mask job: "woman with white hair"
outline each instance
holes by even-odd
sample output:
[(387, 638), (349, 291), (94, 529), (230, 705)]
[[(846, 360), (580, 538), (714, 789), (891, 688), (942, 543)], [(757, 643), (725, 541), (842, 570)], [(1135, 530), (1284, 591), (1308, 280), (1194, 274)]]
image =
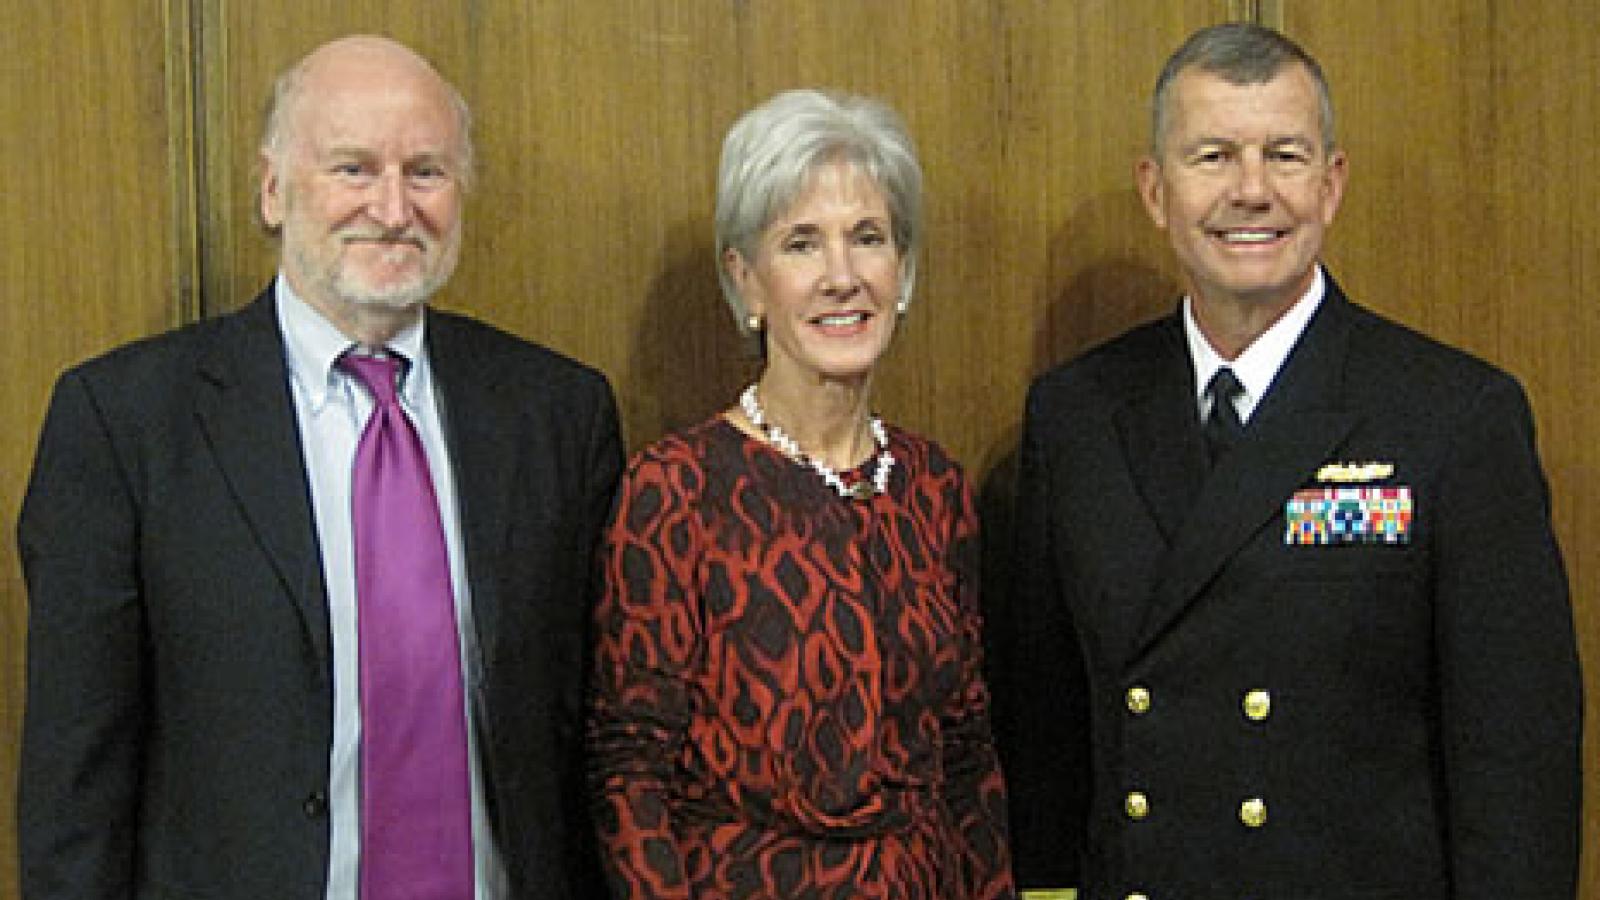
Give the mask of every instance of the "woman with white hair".
[(989, 731), (976, 586), (976, 518), (971, 490), (959, 466), (934, 443), (879, 420), (869, 406), (873, 375), (910, 303), (920, 231), (921, 173), (910, 138), (894, 112), (869, 99), (804, 90), (781, 93), (743, 116), (725, 137), (715, 218), (723, 289), (737, 324), (763, 351), (760, 375), (727, 411), (647, 447), (631, 462), (604, 546), (590, 734), (594, 784), (608, 876), (615, 896), (630, 898), (992, 898), (1013, 896), (1005, 834), (1005, 794)]

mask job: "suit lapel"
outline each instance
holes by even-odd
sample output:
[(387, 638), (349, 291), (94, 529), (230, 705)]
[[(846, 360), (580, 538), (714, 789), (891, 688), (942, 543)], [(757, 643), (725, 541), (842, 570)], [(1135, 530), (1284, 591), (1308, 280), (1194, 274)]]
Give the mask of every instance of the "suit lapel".
[(468, 333), (455, 319), (429, 311), (427, 330), (429, 353), (456, 485), (475, 629), (485, 666), (493, 664), (496, 644), (492, 637), (500, 632), (501, 601), (497, 588), (498, 557), (507, 539), (507, 508), (515, 482), (517, 410), (509, 405), (495, 388), (496, 366), (484, 364)]
[(196, 418), (231, 492), (285, 589), (301, 610), (309, 639), (324, 665), (330, 653), (328, 614), (320, 553), (288, 378), (282, 339), (277, 326), (271, 288), (247, 307), (219, 324), (218, 338), (197, 362)]
[(1350, 328), (1348, 304), (1330, 278), (1326, 297), (1250, 421), (1244, 438), (1206, 478), (1166, 557), (1141, 632), (1141, 647), (1154, 642), (1204, 591), (1231, 558), (1265, 526), (1279, 516), (1288, 497), (1323, 463), (1357, 422), (1354, 414), (1342, 408), (1340, 400)]

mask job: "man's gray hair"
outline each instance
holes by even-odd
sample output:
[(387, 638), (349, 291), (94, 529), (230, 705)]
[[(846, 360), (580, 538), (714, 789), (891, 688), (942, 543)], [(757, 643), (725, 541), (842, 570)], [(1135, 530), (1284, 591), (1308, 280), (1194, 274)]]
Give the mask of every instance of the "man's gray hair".
[(1194, 33), (1168, 59), (1156, 82), (1152, 100), (1151, 153), (1160, 159), (1168, 121), (1168, 109), (1172, 84), (1183, 71), (1192, 68), (1217, 76), (1234, 85), (1264, 84), (1272, 80), (1287, 66), (1298, 64), (1304, 66), (1316, 87), (1320, 109), (1320, 126), (1324, 153), (1331, 154), (1336, 145), (1334, 110), (1328, 85), (1318, 62), (1298, 44), (1275, 30), (1254, 23), (1230, 22), (1202, 29)]
[[(295, 107), (304, 94), (306, 73), (311, 54), (281, 73), (275, 80), (264, 114), (260, 151), (275, 160), (281, 160), (289, 142), (291, 126), (289, 122)], [(462, 143), (461, 176), (463, 189), (470, 189), (475, 179), (475, 151), (471, 135), (472, 117), (468, 104), (457, 88), (440, 75), (439, 79), (457, 116)], [(419, 56), (418, 60), (433, 68)]]

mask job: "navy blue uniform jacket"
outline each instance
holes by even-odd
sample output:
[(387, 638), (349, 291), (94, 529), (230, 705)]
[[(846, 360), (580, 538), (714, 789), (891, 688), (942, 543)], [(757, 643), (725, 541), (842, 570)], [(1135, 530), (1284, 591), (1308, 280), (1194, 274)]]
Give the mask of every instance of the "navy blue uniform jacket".
[[(1013, 828), (1021, 886), (1084, 885), (1087, 898), (1394, 898), (1398, 900), (1571, 900), (1577, 877), (1580, 794), (1580, 681), (1568, 594), (1525, 394), (1506, 373), (1355, 306), (1330, 282), (1329, 293), (1247, 426), (1243, 441), (1208, 473), (1181, 314), (1145, 325), (1041, 377), (1029, 393), (1018, 495), (1018, 591), (994, 612), (997, 728), (1012, 794)], [(1296, 492), (1339, 488), (1409, 490), (1414, 514), (1400, 541), (1301, 545), (1286, 540), (1286, 507)]]

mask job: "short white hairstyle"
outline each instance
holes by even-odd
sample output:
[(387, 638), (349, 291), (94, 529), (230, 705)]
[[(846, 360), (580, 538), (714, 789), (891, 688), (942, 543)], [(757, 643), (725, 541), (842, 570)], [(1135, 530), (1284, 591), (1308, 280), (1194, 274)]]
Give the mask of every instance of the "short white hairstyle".
[(922, 174), (913, 143), (900, 117), (886, 105), (868, 97), (808, 89), (783, 91), (741, 116), (725, 136), (719, 169), (715, 217), (716, 255), (722, 291), (741, 332), (749, 336), (748, 309), (722, 259), (730, 247), (748, 261), (754, 261), (761, 234), (798, 199), (820, 168), (843, 162), (865, 175), (884, 193), (890, 214), (892, 236), (901, 259), (900, 303), (911, 302), (921, 230)]

